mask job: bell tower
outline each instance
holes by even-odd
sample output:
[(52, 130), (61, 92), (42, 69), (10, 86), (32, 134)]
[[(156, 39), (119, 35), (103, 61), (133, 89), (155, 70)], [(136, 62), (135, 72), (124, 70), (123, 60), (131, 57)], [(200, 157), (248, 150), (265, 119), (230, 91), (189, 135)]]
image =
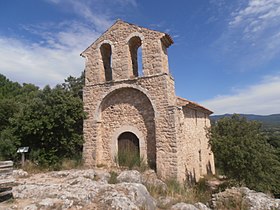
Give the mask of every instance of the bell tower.
[[(178, 164), (180, 157), (178, 153), (180, 150), (177, 140), (179, 132), (177, 115), (178, 109), (174, 85), (174, 80), (169, 71), (167, 49), (173, 44), (173, 40), (168, 34), (152, 30), (128, 23), (121, 20), (118, 20), (81, 54), (86, 60), (85, 69), (84, 110), (89, 114), (84, 122), (84, 150), (83, 155), (85, 163), (88, 167), (100, 165), (118, 165), (120, 151), (124, 148), (131, 148), (131, 151), (143, 158), (150, 167), (156, 170), (158, 175), (163, 178), (178, 177)], [(186, 172), (183, 167), (182, 173)]]

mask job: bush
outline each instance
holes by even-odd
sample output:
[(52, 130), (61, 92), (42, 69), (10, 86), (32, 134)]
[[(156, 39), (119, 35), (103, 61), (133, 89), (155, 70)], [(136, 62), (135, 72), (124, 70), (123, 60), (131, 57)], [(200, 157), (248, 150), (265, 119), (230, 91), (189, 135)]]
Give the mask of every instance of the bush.
[(252, 189), (258, 191), (278, 193), (280, 192), (280, 163), (276, 151), (272, 146), (268, 144), (267, 139), (261, 134), (261, 123), (254, 121), (249, 121), (245, 118), (238, 115), (233, 115), (233, 116), (220, 119), (216, 124), (212, 126), (208, 133), (210, 137), (210, 144), (215, 155), (215, 162), (217, 167), (230, 179), (236, 180), (239, 185), (245, 185)]
[(13, 135), (11, 130), (10, 129), (6, 129), (1, 132), (0, 133), (0, 160), (15, 160), (17, 157), (17, 149), (20, 144), (20, 143), (17, 137)]
[(124, 166), (129, 168), (130, 170), (136, 167), (143, 167), (144, 165), (144, 159), (141, 157), (140, 157), (139, 153), (132, 152), (132, 151), (127, 150), (125, 151), (119, 152), (117, 159), (117, 163), (121, 166)]
[(109, 184), (116, 184), (118, 182), (117, 179), (118, 174), (114, 171), (110, 171), (109, 174), (110, 172), (110, 177), (108, 181)]

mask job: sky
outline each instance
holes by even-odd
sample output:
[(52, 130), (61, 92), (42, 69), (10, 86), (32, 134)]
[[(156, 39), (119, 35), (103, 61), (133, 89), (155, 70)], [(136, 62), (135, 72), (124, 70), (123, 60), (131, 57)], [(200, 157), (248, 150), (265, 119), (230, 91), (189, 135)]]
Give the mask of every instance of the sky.
[(175, 80), (176, 94), (180, 96), (196, 102), (212, 110), (214, 114), (237, 113), (266, 115), (280, 113), (280, 0), (175, 0), (171, 1), (163, 0), (158, 1), (145, 0), (10, 0), (8, 1), (0, 1), (0, 73), (4, 75), (11, 80), (21, 83), (32, 83), (42, 88), (46, 85), (54, 86), (62, 82), (70, 75), (78, 77), (84, 69), (84, 58), (80, 57), (80, 53), (92, 43), (118, 19), (141, 26), (170, 34), (174, 41), (173, 45), (168, 48), (169, 64), (170, 71)]

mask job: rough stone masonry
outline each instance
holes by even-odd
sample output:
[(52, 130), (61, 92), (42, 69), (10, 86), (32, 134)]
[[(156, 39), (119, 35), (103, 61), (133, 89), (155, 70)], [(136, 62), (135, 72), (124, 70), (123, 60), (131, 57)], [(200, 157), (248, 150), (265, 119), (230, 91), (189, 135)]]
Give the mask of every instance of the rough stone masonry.
[(180, 181), (190, 181), (197, 180), (202, 176), (209, 173), (215, 173), (213, 154), (210, 149), (206, 135), (206, 128), (210, 126), (209, 116), (212, 112), (200, 105), (175, 95), (174, 79), (169, 71), (167, 49), (174, 42), (168, 34), (130, 24), (121, 20), (118, 20), (81, 54), (86, 60), (85, 69), (84, 110), (89, 114), (84, 123), (84, 137), (85, 141), (83, 155), (86, 166), (91, 167), (102, 165), (112, 166), (117, 164), (117, 156), (126, 149), (139, 154), (150, 167), (155, 169), (159, 177), (164, 179), (175, 178)]

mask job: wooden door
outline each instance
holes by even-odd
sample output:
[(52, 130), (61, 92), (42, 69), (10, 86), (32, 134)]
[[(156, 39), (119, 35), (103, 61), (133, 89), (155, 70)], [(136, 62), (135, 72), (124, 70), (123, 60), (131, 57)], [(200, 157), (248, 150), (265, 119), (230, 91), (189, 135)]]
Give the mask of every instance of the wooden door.
[(125, 132), (121, 134), (118, 139), (118, 155), (119, 165), (126, 166), (128, 166), (128, 164), (131, 164), (131, 161), (135, 160), (136, 162), (139, 161), (140, 157), (139, 140), (136, 135), (130, 132)]

